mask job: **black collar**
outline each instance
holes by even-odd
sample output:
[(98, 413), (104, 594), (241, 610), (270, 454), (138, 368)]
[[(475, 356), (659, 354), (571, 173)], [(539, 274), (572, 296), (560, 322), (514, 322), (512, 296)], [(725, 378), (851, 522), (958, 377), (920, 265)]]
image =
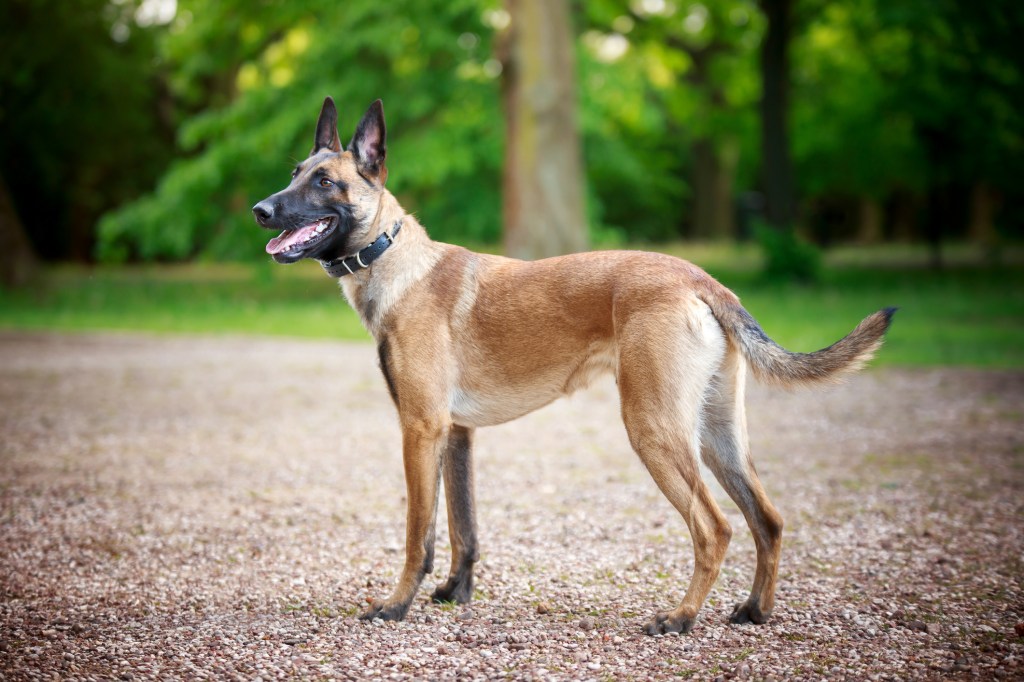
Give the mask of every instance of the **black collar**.
[(326, 273), (331, 277), (339, 278), (368, 267), (387, 250), (394, 240), (401, 228), (404, 216), (395, 222), (392, 232), (389, 234), (385, 231), (370, 245), (361, 250), (355, 255), (327, 261), (319, 261)]

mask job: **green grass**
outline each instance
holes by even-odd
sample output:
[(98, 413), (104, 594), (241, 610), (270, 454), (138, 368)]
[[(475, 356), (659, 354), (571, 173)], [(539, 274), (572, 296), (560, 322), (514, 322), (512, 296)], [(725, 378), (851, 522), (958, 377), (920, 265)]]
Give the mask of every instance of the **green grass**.
[(83, 268), (63, 265), (49, 270), (34, 285), (18, 291), (0, 291), (0, 328), (66, 331), (134, 331), (191, 334), (247, 334), (317, 338), (370, 339), (353, 310), (347, 305), (338, 287), (313, 263), (302, 263), (294, 266), (273, 268), (269, 265), (193, 265)]
[(756, 317), (769, 335), (790, 350), (809, 351), (823, 347), (847, 334), (860, 319), (884, 306), (899, 306), (878, 364), (929, 366), (969, 366), (1003, 368), (1024, 366), (1024, 277), (1021, 270), (969, 268), (940, 273), (923, 270), (887, 270), (852, 268), (826, 270), (821, 283), (812, 288), (793, 285), (758, 285), (755, 279), (740, 275), (720, 277), (742, 297), (745, 307)]
[[(822, 281), (812, 286), (763, 281), (758, 274), (759, 258), (753, 247), (719, 247), (676, 245), (663, 249), (700, 264), (738, 294), (769, 335), (790, 350), (809, 351), (824, 347), (847, 333), (864, 316), (887, 305), (900, 307), (877, 364), (911, 366), (968, 366), (998, 368), (1024, 367), (1024, 271), (1017, 256), (1004, 265), (978, 265), (982, 259), (965, 250), (953, 251), (948, 269), (936, 272), (925, 267), (926, 253), (920, 248), (845, 249), (829, 252)], [(270, 264), (107, 267), (90, 268), (63, 266), (46, 270), (35, 284), (20, 291), (0, 291), (0, 328), (69, 331), (115, 330), (191, 334), (247, 334), (365, 340), (369, 338), (334, 284), (312, 262), (285, 267)]]

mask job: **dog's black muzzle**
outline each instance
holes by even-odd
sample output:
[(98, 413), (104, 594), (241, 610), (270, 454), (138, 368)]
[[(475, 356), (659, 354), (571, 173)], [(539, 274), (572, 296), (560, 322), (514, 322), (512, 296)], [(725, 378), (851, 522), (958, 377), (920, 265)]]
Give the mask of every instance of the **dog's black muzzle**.
[(257, 203), (252, 210), (256, 222), (265, 229), (280, 230), (281, 234), (267, 242), (267, 251), (277, 263), (291, 263), (306, 258), (331, 261), (344, 253), (352, 222), (351, 209), (346, 205), (315, 206), (304, 202), (293, 194), (279, 192)]

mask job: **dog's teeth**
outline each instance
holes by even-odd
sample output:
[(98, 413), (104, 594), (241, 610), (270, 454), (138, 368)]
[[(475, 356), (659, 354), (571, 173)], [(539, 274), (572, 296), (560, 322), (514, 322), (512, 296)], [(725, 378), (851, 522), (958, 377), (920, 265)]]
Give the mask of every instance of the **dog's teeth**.
[(318, 233), (322, 233), (326, 228), (326, 224), (322, 223), (316, 227), (316, 232)]

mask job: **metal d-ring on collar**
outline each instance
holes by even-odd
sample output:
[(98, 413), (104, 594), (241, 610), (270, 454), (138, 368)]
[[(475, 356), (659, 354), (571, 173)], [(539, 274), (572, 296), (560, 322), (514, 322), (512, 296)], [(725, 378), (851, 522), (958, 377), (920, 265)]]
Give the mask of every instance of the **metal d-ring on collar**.
[(385, 231), (371, 244), (358, 252), (353, 256), (344, 257), (328, 261), (320, 261), (325, 272), (331, 277), (339, 278), (368, 267), (387, 250), (394, 240), (401, 228), (404, 216), (396, 221), (390, 234)]

